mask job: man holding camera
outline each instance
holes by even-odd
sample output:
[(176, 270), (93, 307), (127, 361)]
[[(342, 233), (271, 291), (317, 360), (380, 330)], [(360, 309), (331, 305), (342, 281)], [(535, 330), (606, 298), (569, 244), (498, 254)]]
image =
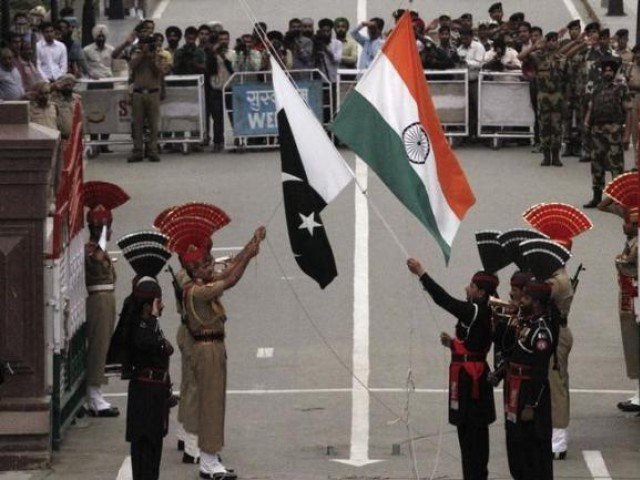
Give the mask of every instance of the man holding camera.
[(160, 110), (160, 101), (164, 99), (164, 77), (162, 59), (157, 52), (155, 39), (151, 36), (139, 37), (139, 42), (133, 51), (129, 67), (131, 74), (132, 104), (132, 132), (134, 145), (132, 154), (128, 158), (128, 163), (141, 162), (145, 155), (143, 148), (143, 130), (146, 122), (150, 132), (149, 145), (146, 155), (149, 161), (156, 162), (160, 160), (158, 153), (158, 137)]
[(204, 46), (206, 63), (206, 78), (209, 84), (206, 86), (207, 96), (207, 120), (210, 116), (213, 120), (213, 152), (219, 152), (223, 149), (224, 141), (224, 128), (223, 87), (230, 77), (234, 72), (233, 66), (236, 59), (235, 51), (229, 49), (230, 37), (229, 32), (223, 30), (209, 42)]
[(342, 42), (332, 37), (332, 32), (334, 27), (334, 23), (331, 19), (325, 18), (318, 22), (319, 29), (314, 37), (314, 51), (315, 65), (320, 71), (326, 75), (331, 84), (335, 84), (337, 80), (337, 71), (341, 60), (343, 47)]

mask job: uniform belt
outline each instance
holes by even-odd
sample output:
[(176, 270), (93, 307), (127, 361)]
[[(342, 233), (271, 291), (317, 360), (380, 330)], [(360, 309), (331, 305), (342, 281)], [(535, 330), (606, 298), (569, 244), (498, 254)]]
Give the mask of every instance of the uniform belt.
[(92, 285), (87, 287), (87, 291), (91, 294), (91, 293), (104, 292), (114, 291), (115, 287), (114, 284), (105, 284), (101, 285)]
[(526, 365), (513, 364), (509, 364), (508, 368), (508, 372), (510, 375), (524, 377), (528, 377), (532, 369), (530, 366)]
[(147, 94), (159, 92), (161, 90), (158, 88), (153, 88), (149, 89), (145, 88), (135, 88), (132, 90), (136, 93)]
[(158, 383), (162, 384), (167, 383), (169, 374), (168, 370), (162, 369), (145, 368), (134, 371), (134, 378), (139, 381), (151, 383)]
[(193, 333), (193, 337), (196, 342), (223, 342), (225, 338), (225, 333)]
[(451, 361), (456, 362), (485, 362), (486, 356), (482, 354), (476, 354), (472, 353), (470, 354), (452, 354)]

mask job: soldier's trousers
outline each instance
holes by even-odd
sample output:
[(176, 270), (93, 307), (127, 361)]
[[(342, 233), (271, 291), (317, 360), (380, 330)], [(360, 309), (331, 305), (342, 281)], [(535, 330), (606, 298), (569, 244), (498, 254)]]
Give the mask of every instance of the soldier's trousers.
[(548, 93), (538, 92), (538, 119), (540, 131), (540, 143), (542, 151), (560, 149), (562, 137), (563, 93)]
[(620, 124), (608, 123), (606, 124), (592, 125), (589, 130), (587, 136), (590, 140), (591, 148), (590, 156), (591, 164), (592, 184), (594, 188), (603, 189), (605, 185), (605, 172), (610, 171), (613, 179), (624, 172), (624, 153), (622, 140), (623, 132), (623, 126)]
[(91, 387), (99, 387), (107, 383), (107, 379), (105, 376), (105, 365), (110, 342), (114, 330), (116, 313), (115, 296), (113, 291), (91, 292), (86, 301), (86, 310), (87, 326), (86, 335), (87, 343), (86, 376), (87, 385)]
[(506, 433), (508, 462), (510, 473), (514, 480), (553, 480), (553, 457), (551, 449), (551, 438), (545, 436), (541, 436), (536, 430), (535, 421), (529, 422), (522, 422), (515, 428), (507, 426)]
[(487, 423), (479, 425), (472, 422), (465, 422), (457, 426), (457, 430), (462, 459), (463, 480), (486, 480), (488, 476), (489, 446), (489, 431)]
[(555, 354), (551, 358), (550, 362), (549, 379), (551, 398), (552, 425), (554, 429), (564, 429), (568, 427), (570, 419), (569, 375), (568, 374), (568, 359), (573, 343), (573, 339), (571, 331), (568, 327), (560, 327), (559, 334), (558, 343)]
[(624, 311), (620, 308), (620, 324), (626, 370), (627, 377), (631, 379), (638, 379), (640, 367), (640, 354), (637, 340), (640, 333), (640, 328), (635, 320), (635, 314), (633, 310), (629, 311)]
[(177, 333), (177, 344), (181, 353), (181, 367), (182, 372), (180, 390), (180, 401), (178, 409), (178, 420), (183, 426), (186, 432), (197, 435), (198, 431), (198, 395), (193, 358), (194, 341), (190, 334), (185, 326), (181, 324)]
[(583, 114), (582, 99), (570, 93), (565, 100), (565, 104), (563, 106), (563, 138), (567, 145), (572, 144), (580, 145), (583, 134), (582, 132), (584, 120), (583, 119)]
[(130, 447), (131, 454), (132, 476), (133, 480), (158, 480), (162, 453), (163, 438), (160, 436), (157, 437), (143, 436), (132, 439)]
[(149, 153), (158, 155), (158, 138), (160, 114), (160, 92), (146, 93), (140, 93), (134, 91), (132, 95), (132, 133), (134, 146), (133, 151), (137, 154), (142, 154), (143, 150), (143, 131), (146, 120), (150, 132), (149, 147)]

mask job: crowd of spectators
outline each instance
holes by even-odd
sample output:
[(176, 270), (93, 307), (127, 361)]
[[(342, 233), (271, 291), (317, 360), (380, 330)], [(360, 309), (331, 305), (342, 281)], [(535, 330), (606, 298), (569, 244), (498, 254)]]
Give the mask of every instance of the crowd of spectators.
[[(206, 138), (206, 144), (212, 143), (214, 150), (221, 150), (223, 143), (222, 87), (234, 72), (257, 72), (269, 70), (269, 57), (273, 51), (288, 69), (319, 69), (331, 83), (337, 82), (337, 69), (367, 69), (391, 30), (380, 17), (354, 25), (345, 17), (331, 19), (291, 18), (286, 32), (270, 29), (262, 22), (256, 24), (252, 32), (234, 36), (218, 21), (188, 27), (169, 26), (164, 33), (156, 32), (154, 21), (144, 20), (124, 39), (111, 39), (106, 25), (97, 25), (92, 32), (94, 43), (81, 47), (77, 39), (76, 21), (72, 11), (61, 12), (61, 19), (54, 25), (45, 21), (46, 12), (40, 6), (29, 12), (18, 12), (13, 18), (13, 30), (2, 54), (0, 73), (0, 100), (33, 99), (41, 82), (48, 82), (55, 92), (58, 80), (65, 75), (94, 79), (128, 76), (132, 54), (148, 37), (153, 39), (154, 50), (164, 74), (204, 74), (208, 123), (213, 119), (213, 139)], [(545, 49), (550, 32), (558, 41), (558, 53), (567, 56), (567, 62), (562, 63), (565, 93), (569, 97), (576, 86), (586, 88), (587, 81), (575, 79), (589, 79), (594, 58), (613, 57), (620, 61), (619, 77), (634, 91), (640, 91), (640, 53), (638, 48), (628, 49), (628, 30), (619, 30), (614, 34), (594, 23), (584, 28), (577, 19), (553, 33), (528, 22), (524, 13), (518, 11), (505, 18), (501, 3), (495, 3), (488, 9), (488, 18), (477, 22), (469, 12), (457, 18), (444, 14), (427, 23), (416, 10), (410, 12), (423, 66), (427, 70), (468, 69), (471, 138), (476, 134), (478, 73), (482, 70), (497, 72), (514, 71), (514, 77), (530, 82), (532, 107), (537, 111), (536, 75), (539, 66), (535, 54)], [(392, 16), (396, 22), (405, 10), (396, 10)]]

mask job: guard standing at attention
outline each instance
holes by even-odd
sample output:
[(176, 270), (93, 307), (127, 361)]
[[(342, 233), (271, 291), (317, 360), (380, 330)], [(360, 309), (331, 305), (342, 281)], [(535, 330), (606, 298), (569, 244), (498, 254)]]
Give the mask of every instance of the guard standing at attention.
[(553, 480), (553, 473), (551, 399), (548, 379), (549, 363), (555, 347), (558, 329), (556, 325), (558, 314), (551, 298), (551, 286), (547, 281), (553, 273), (563, 267), (571, 254), (552, 240), (527, 240), (520, 244), (523, 258), (530, 268), (535, 279), (528, 282), (524, 287), (520, 303), (520, 318), (518, 335), (507, 361), (505, 386), (507, 399), (506, 410), (507, 450), (510, 473), (515, 480)]
[(84, 206), (88, 207), (87, 220), (90, 237), (85, 247), (85, 278), (88, 295), (86, 302), (86, 311), (87, 327), (86, 332), (87, 346), (86, 372), (88, 413), (93, 416), (106, 417), (114, 417), (119, 415), (119, 410), (108, 403), (103, 396), (100, 386), (108, 383), (105, 374), (105, 365), (110, 341), (114, 328), (116, 312), (115, 299), (115, 270), (106, 250), (106, 245), (111, 235), (112, 211), (129, 200), (129, 196), (117, 185), (105, 182), (92, 181), (84, 183)]
[(188, 318), (187, 326), (195, 342), (193, 349), (193, 360), (198, 391), (198, 441), (201, 452), (200, 459), (200, 477), (207, 479), (236, 479), (237, 475), (222, 464), (219, 454), (224, 444), (224, 432), (226, 385), (226, 372), (225, 325), (227, 317), (220, 298), (224, 291), (235, 286), (242, 277), (250, 260), (258, 254), (261, 241), (265, 238), (266, 232), (265, 227), (259, 227), (251, 239), (221, 274), (214, 271), (215, 260), (212, 256), (209, 249), (212, 231), (208, 224), (201, 222), (192, 227), (182, 229), (170, 235), (170, 248), (179, 253), (189, 276), (193, 281), (185, 286), (183, 302)]
[(118, 329), (121, 348), (127, 352), (126, 357), (128, 365), (123, 366), (123, 371), (130, 372), (127, 402), (126, 440), (130, 443), (133, 480), (157, 480), (159, 476), (163, 439), (168, 432), (169, 410), (175, 404), (169, 373), (169, 358), (175, 350), (164, 336), (158, 321), (163, 311), (162, 294), (157, 278), (172, 253), (165, 247), (166, 237), (162, 237), (157, 241), (158, 234), (154, 232), (139, 232), (125, 236), (119, 243), (123, 251), (123, 255), (135, 272), (132, 294), (126, 299)]
[(493, 390), (487, 379), (490, 370), (486, 360), (492, 341), (491, 312), (488, 302), (490, 296), (495, 294), (499, 282), (497, 277), (490, 273), (482, 271), (475, 273), (466, 289), (467, 300), (459, 300), (452, 297), (429, 276), (419, 261), (411, 258), (406, 262), (409, 270), (418, 277), (423, 286), (431, 296), (436, 304), (457, 318), (455, 338), (444, 332), (440, 336), (442, 345), (451, 349), (451, 361), (449, 373), (449, 422), (457, 427), (458, 436), (462, 457), (463, 480), (486, 480), (488, 476), (489, 444), (489, 425), (496, 419)]

